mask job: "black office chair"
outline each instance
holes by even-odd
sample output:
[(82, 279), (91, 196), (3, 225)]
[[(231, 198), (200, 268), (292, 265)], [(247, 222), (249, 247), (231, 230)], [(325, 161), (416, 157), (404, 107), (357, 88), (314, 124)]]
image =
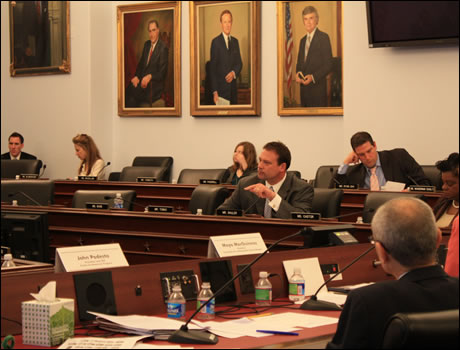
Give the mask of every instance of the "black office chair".
[(312, 212), (316, 213), (320, 213), (322, 217), (329, 218), (338, 216), (340, 212), (340, 206), (343, 195), (343, 190), (339, 189), (334, 189), (314, 188), (314, 196), (312, 206)]
[(436, 190), (442, 190), (442, 185), (443, 185), (441, 176), (441, 172), (437, 168), (435, 165), (421, 165), (421, 167), (424, 172), (426, 176), (430, 181), (432, 185), (436, 187)]
[(386, 324), (382, 344), (382, 348), (387, 349), (401, 349), (406, 348), (423, 349), (428, 348), (432, 349), (437, 348), (447, 348), (458, 349), (459, 323), (459, 308), (452, 310), (418, 313), (398, 313), (392, 316)]
[(192, 214), (196, 214), (197, 210), (201, 208), (204, 215), (214, 215), (218, 206), (222, 204), (229, 195), (230, 191), (226, 188), (221, 186), (211, 185), (199, 185), (193, 190), (189, 204), (189, 208)]
[(298, 177), (300, 180), (301, 178), (301, 173), (300, 171), (292, 170), (288, 170), (287, 173), (292, 173)]
[[(114, 205), (114, 199), (119, 192), (124, 200), (123, 208), (129, 210), (133, 210), (133, 206), (132, 202), (136, 200), (136, 192), (133, 190), (78, 190), (73, 194), (72, 205), (73, 208), (86, 208), (86, 203), (108, 203), (111, 209)], [(110, 197), (112, 199), (105, 199), (106, 196)]]
[(40, 170), (42, 166), (42, 161), (37, 159), (33, 160), (28, 159), (26, 160), (5, 160), (1, 159), (1, 178), (6, 178), (15, 179), (16, 175), (27, 174), (39, 174)]
[(138, 166), (157, 167), (161, 167), (165, 168), (161, 179), (157, 179), (157, 181), (163, 181), (170, 182), (173, 162), (173, 157), (167, 156), (136, 156), (133, 161), (132, 166)]
[(120, 175), (119, 181), (137, 182), (137, 177), (155, 177), (157, 181), (162, 181), (166, 168), (162, 167), (142, 166), (132, 166), (128, 167), (124, 167)]
[(108, 181), (120, 181), (120, 178), (121, 172), (112, 172), (109, 174)]
[(316, 188), (333, 188), (334, 186), (332, 180), (332, 178), (334, 174), (337, 170), (339, 166), (335, 165), (323, 165), (318, 168), (313, 182), (313, 186)]
[[(54, 180), (1, 180), (1, 202), (12, 202), (13, 200), (17, 200), (19, 205), (39, 205), (46, 206), (54, 203)], [(31, 198), (27, 198), (28, 195)]]
[(394, 198), (401, 197), (412, 197), (420, 199), (424, 198), (422, 194), (418, 194), (403, 192), (370, 192), (366, 197), (366, 199), (364, 203), (363, 220), (364, 223), (371, 223), (373, 217), (377, 209), (386, 202)]
[(199, 184), (201, 179), (219, 180), (221, 183), (226, 169), (183, 169), (180, 173), (177, 183), (186, 184)]

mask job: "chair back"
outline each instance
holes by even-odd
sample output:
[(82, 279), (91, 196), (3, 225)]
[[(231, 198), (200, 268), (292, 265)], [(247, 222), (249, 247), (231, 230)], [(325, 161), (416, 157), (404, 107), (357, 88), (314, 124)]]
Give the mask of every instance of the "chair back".
[(199, 185), (193, 190), (189, 204), (189, 208), (192, 214), (196, 214), (197, 210), (201, 208), (204, 215), (214, 215), (216, 210), (218, 206), (222, 204), (229, 195), (230, 191), (226, 188), (221, 186), (213, 185)]
[(377, 209), (386, 202), (394, 198), (401, 197), (412, 197), (420, 199), (424, 198), (422, 194), (418, 194), (403, 192), (383, 192), (378, 191), (374, 192), (369, 192), (364, 203), (363, 222), (366, 223), (371, 223), (373, 217)]
[[(124, 200), (123, 208), (129, 210), (133, 210), (133, 203), (136, 198), (136, 192), (133, 190), (78, 190), (73, 194), (72, 207), (75, 208), (86, 208), (86, 203), (90, 202), (99, 203), (108, 203), (111, 209), (114, 205), (114, 199), (119, 192)], [(106, 195), (110, 197), (110, 199), (105, 199)]]
[(459, 323), (459, 309), (419, 313), (398, 313), (389, 318), (385, 328), (382, 345), (383, 349), (408, 348), (412, 348), (416, 349), (425, 348), (453, 348), (458, 349)]
[(124, 167), (120, 175), (119, 181), (137, 182), (137, 177), (155, 177), (157, 181), (162, 181), (164, 174), (166, 170), (164, 167), (142, 166), (130, 166), (128, 167)]
[(108, 181), (120, 181), (120, 178), (121, 172), (112, 172), (109, 174)]
[(313, 184), (315, 188), (329, 188), (333, 187), (331, 184), (332, 178), (334, 174), (337, 170), (339, 166), (337, 165), (323, 165), (318, 168), (315, 176), (314, 183), (315, 184)]
[(11, 160), (7, 160), (1, 159), (1, 178), (6, 178), (15, 179), (16, 175), (25, 174), (39, 174), (40, 170), (42, 166), (42, 161), (37, 159)]
[(340, 206), (343, 195), (343, 190), (339, 189), (314, 188), (314, 196), (312, 204), (312, 212), (316, 213), (320, 213), (322, 217), (329, 218), (338, 216), (340, 213)]
[(165, 168), (162, 179), (157, 179), (157, 181), (165, 181), (170, 182), (173, 162), (173, 157), (167, 156), (136, 156), (133, 161), (132, 166), (138, 166), (157, 167), (161, 167)]
[(297, 178), (301, 179), (301, 173), (300, 171), (292, 170), (288, 170), (287, 173), (293, 173)]
[(201, 179), (206, 179), (219, 180), (221, 183), (226, 169), (183, 169), (180, 173), (177, 183), (186, 184), (199, 184)]
[(19, 205), (38, 205), (36, 202), (43, 206), (54, 204), (54, 180), (1, 180), (1, 202), (10, 202), (13, 200), (17, 200)]
[(442, 190), (442, 182), (441, 173), (439, 169), (434, 165), (421, 165), (421, 167), (426, 176), (430, 181), (432, 185), (436, 187), (436, 190)]

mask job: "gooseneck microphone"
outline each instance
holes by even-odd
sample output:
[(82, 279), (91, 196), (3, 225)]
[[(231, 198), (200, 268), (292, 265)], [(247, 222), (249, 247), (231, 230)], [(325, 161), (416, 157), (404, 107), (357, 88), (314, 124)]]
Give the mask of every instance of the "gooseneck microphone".
[(356, 258), (342, 269), (332, 276), (321, 285), (315, 293), (311, 296), (309, 300), (305, 301), (300, 308), (304, 310), (313, 310), (326, 311), (343, 310), (340, 306), (334, 303), (326, 301), (318, 300), (317, 295), (321, 289), (336, 277), (342, 273), (350, 267), (368, 253), (376, 247), (373, 245), (363, 253)]
[(100, 171), (101, 172), (107, 167), (112, 164), (111, 163), (109, 160), (103, 167)]
[(255, 195), (257, 197), (255, 201), (253, 201), (249, 207), (246, 209), (242, 211), (246, 214), (246, 212), (254, 206), (261, 198), (259, 198), (259, 197)]
[(20, 194), (22, 195), (31, 201), (36, 205), (39, 206), (43, 206), (38, 201), (34, 199), (24, 192), (20, 191), (18, 191), (14, 193), (10, 193), (9, 192), (8, 197), (12, 197), (18, 194)]
[(406, 176), (417, 186), (420, 186), (419, 183), (418, 183), (413, 179), (414, 178), (409, 175)]
[[(126, 199), (122, 196), (123, 201), (125, 201), (131, 204), (142, 208), (145, 209), (146, 207), (136, 202), (132, 201)], [(104, 195), (104, 200), (109, 200), (114, 199), (117, 197), (115, 196), (106, 195), (105, 197)]]
[(217, 344), (218, 340), (217, 336), (211, 333), (198, 330), (189, 330), (187, 326), (196, 315), (213, 299), (219, 295), (235, 280), (252, 266), (273, 248), (283, 241), (297, 236), (302, 234), (306, 234), (308, 228), (302, 228), (300, 231), (280, 239), (268, 247), (264, 252), (259, 255), (252, 261), (248, 264), (238, 273), (218, 290), (214, 293), (215, 294), (199, 307), (188, 319), (184, 325), (182, 325), (180, 329), (176, 331), (169, 337), (168, 341), (175, 343), (200, 344)]
[(371, 213), (375, 211), (375, 209), (373, 208), (369, 208), (369, 209), (358, 211), (350, 213), (340, 215), (327, 218), (321, 218), (324, 220), (332, 220), (339, 219), (345, 217), (352, 216), (360, 214)]
[(335, 182), (336, 184), (341, 185), (343, 184), (337, 180), (334, 176), (334, 169), (335, 168), (331, 167), (329, 169), (331, 177), (331, 180)]
[(40, 178), (42, 177), (44, 173), (46, 168), (46, 164), (43, 164), (42, 173), (37, 177)]

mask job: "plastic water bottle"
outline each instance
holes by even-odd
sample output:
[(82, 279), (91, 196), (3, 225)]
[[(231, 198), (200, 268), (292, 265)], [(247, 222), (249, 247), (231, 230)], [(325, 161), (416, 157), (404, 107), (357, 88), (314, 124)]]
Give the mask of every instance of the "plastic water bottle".
[(167, 310), (168, 318), (179, 319), (185, 319), (186, 301), (181, 291), (181, 286), (177, 283), (173, 288), (172, 292), (168, 300), (167, 305)]
[(294, 272), (293, 274), (289, 280), (289, 299), (292, 301), (299, 301), (304, 299), (305, 297), (305, 280), (303, 276), (301, 274), (301, 270), (298, 266), (294, 268)]
[(114, 204), (113, 209), (123, 209), (123, 205), (124, 203), (123, 199), (121, 195), (121, 193), (116, 193), (116, 197), (114, 199)]
[(12, 202), (12, 206), (18, 206), (18, 201), (17, 200), (13, 200)]
[(360, 217), (357, 217), (356, 223), (361, 224), (363, 224), (363, 217), (359, 216)]
[[(210, 282), (202, 282), (201, 290), (197, 298), (197, 309), (201, 307), (207, 300), (213, 296), (211, 289)], [(215, 298), (213, 298), (205, 307), (201, 309), (197, 316), (198, 319), (206, 320), (215, 319)]]
[(261, 306), (269, 306), (271, 305), (272, 297), (272, 285), (268, 279), (268, 273), (265, 271), (261, 271), (259, 274), (259, 279), (255, 287), (255, 304)]
[(196, 214), (196, 215), (200, 216), (203, 215), (202, 210), (201, 208), (198, 208)]
[(5, 254), (4, 257), (4, 261), (2, 265), (2, 268), (12, 267), (16, 266), (13, 260), (12, 254)]

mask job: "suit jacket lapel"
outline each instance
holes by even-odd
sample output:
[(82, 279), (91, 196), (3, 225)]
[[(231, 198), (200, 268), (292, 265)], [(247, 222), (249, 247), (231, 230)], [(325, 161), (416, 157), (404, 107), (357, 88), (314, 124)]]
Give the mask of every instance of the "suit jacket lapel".
[(394, 178), (393, 175), (393, 169), (390, 163), (390, 160), (386, 153), (380, 152), (378, 152), (382, 169), (386, 180), (387, 181)]
[(292, 184), (293, 178), (291, 174), (287, 174), (286, 178), (283, 184), (278, 192), (278, 195), (284, 200), (286, 200), (290, 192), (290, 189), (292, 189)]
[[(261, 215), (264, 215), (265, 201), (265, 199), (260, 197), (256, 204), (257, 214), (261, 213)], [(255, 184), (260, 183), (264, 184), (265, 182), (266, 181), (256, 178), (258, 179), (255, 183)]]

